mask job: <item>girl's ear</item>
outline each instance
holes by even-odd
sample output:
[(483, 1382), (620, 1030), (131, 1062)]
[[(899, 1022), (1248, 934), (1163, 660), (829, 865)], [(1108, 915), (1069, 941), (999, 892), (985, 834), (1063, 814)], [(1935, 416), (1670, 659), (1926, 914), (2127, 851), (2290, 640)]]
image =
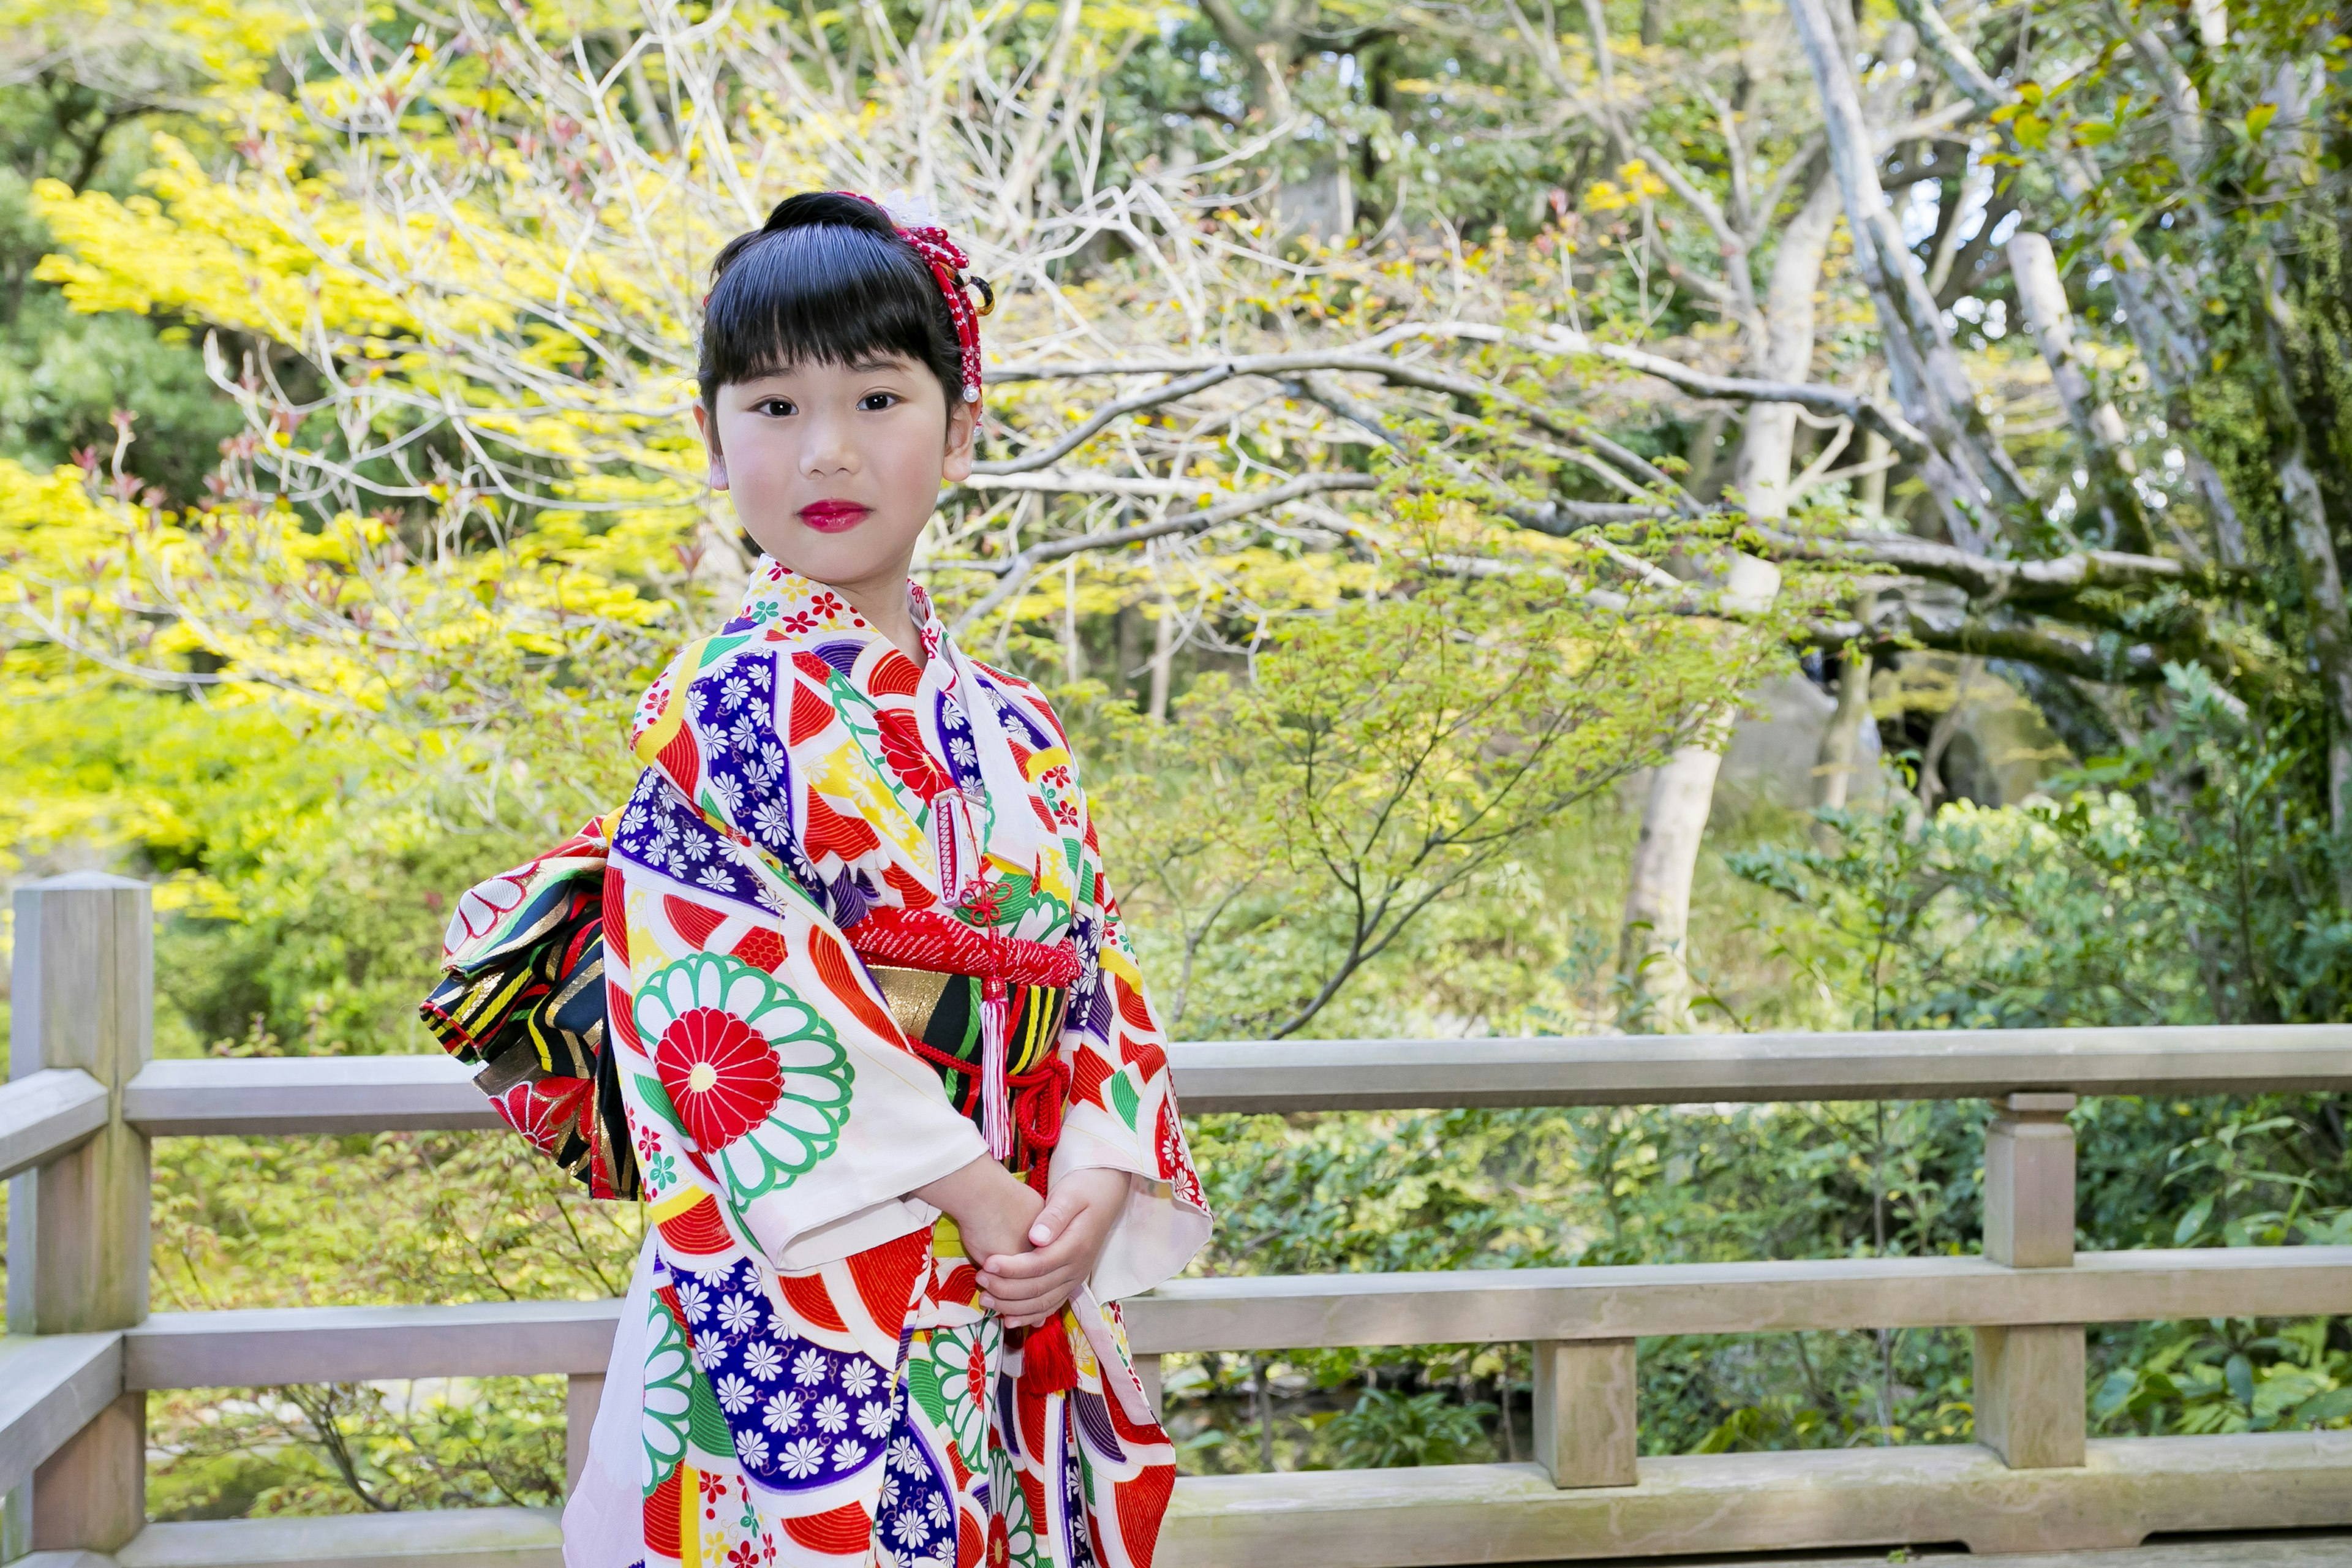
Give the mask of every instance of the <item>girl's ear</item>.
[(695, 405), (695, 416), (698, 432), (704, 440), (709, 451), (709, 484), (713, 490), (721, 492), (729, 490), (729, 481), (724, 456), (715, 423), (706, 404), (698, 399)]
[(981, 418), (981, 404), (959, 399), (950, 406), (946, 433), (946, 445), (942, 465), (942, 479), (958, 484), (970, 477), (975, 458), (976, 438)]

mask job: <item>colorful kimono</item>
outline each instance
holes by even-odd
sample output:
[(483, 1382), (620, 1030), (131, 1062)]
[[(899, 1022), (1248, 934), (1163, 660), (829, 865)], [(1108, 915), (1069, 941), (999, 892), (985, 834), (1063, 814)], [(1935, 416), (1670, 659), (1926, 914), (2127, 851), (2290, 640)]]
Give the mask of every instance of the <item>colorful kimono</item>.
[[(831, 591), (763, 558), (737, 616), (677, 656), (638, 708), (632, 744), (646, 766), (629, 802), (546, 858), (472, 889), (451, 923), (447, 982), (425, 1012), (519, 1130), (603, 1194), (640, 1191), (652, 1224), (624, 1310), (583, 1476), (564, 1518), (571, 1568), (651, 1565), (1149, 1565), (1174, 1479), (1173, 1453), (1136, 1379), (1115, 1301), (1181, 1271), (1211, 1227), (1170, 1087), (1166, 1058), (1057, 719), (1034, 687), (964, 658), (918, 586), (908, 585), (927, 656), (919, 668)], [(987, 1154), (1044, 1190), (1079, 1169), (1127, 1172), (1126, 1205), (1086, 1290), (1040, 1329), (1011, 1331), (983, 1308), (953, 1225), (912, 1192)], [(606, 1029), (589, 1050), (558, 1023), (593, 963), (606, 997)]]

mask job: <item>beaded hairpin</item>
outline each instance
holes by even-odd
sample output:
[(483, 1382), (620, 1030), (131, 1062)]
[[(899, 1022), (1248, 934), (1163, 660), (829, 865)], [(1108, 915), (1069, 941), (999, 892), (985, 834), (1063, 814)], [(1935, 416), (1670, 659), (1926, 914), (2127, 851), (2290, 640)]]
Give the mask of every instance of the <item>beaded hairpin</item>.
[[(977, 316), (992, 313), (995, 303), (992, 289), (986, 279), (963, 273), (971, 260), (941, 226), (895, 224), (897, 231), (929, 265), (948, 304), (958, 336), (962, 360), (964, 401), (974, 403), (980, 401), (982, 372)], [(966, 284), (978, 287), (984, 300), (976, 315), (965, 290)], [(881, 208), (881, 203), (857, 191), (836, 191)]]

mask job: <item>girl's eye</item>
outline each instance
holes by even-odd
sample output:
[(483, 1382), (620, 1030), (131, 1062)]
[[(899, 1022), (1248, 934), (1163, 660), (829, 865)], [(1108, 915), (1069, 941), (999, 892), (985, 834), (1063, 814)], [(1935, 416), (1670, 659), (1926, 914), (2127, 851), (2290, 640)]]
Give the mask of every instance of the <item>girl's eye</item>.
[(761, 400), (755, 406), (756, 410), (770, 416), (782, 416), (790, 415), (796, 411), (793, 405), (788, 400), (778, 396)]
[(859, 407), (866, 411), (883, 411), (902, 400), (897, 394), (885, 392), (874, 392), (860, 399)]

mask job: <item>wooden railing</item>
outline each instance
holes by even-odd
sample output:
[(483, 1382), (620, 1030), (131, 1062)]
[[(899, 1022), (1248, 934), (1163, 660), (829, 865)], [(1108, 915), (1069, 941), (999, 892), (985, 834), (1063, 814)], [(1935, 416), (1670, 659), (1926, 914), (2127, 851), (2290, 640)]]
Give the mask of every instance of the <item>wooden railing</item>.
[[(2352, 1433), (2085, 1441), (2084, 1324), (2096, 1321), (2352, 1312), (2352, 1247), (2074, 1254), (2074, 1147), (2066, 1117), (2080, 1095), (2352, 1089), (2352, 1026), (1178, 1045), (1170, 1055), (1188, 1111), (1983, 1097), (1998, 1103), (1986, 1150), (1982, 1256), (1446, 1273), (1184, 1279), (1127, 1303), (1131, 1337), (1153, 1382), (1166, 1352), (1525, 1341), (1535, 1344), (1536, 1463), (1185, 1479), (1180, 1483), (1160, 1562), (1178, 1564), (1343, 1563), (1352, 1568), (1961, 1542), (1981, 1551), (2130, 1545), (2150, 1531), (2352, 1525)], [(148, 1313), (149, 1141), (154, 1137), (498, 1127), (458, 1065), (425, 1057), (151, 1062), (150, 909), (142, 884), (83, 874), (18, 889), (11, 1082), (0, 1089), (0, 1174), (11, 1176), (8, 1331), (0, 1344), (0, 1481), (18, 1549), (118, 1554), (122, 1564), (291, 1562), (559, 1563), (552, 1516), (514, 1509), (326, 1521), (146, 1524), (143, 1396), (147, 1390), (447, 1375), (567, 1374), (575, 1439), (593, 1416), (617, 1303), (600, 1301)], [(1637, 1340), (1646, 1335), (1916, 1327), (1975, 1331), (1975, 1445), (1644, 1459), (1636, 1454)]]

